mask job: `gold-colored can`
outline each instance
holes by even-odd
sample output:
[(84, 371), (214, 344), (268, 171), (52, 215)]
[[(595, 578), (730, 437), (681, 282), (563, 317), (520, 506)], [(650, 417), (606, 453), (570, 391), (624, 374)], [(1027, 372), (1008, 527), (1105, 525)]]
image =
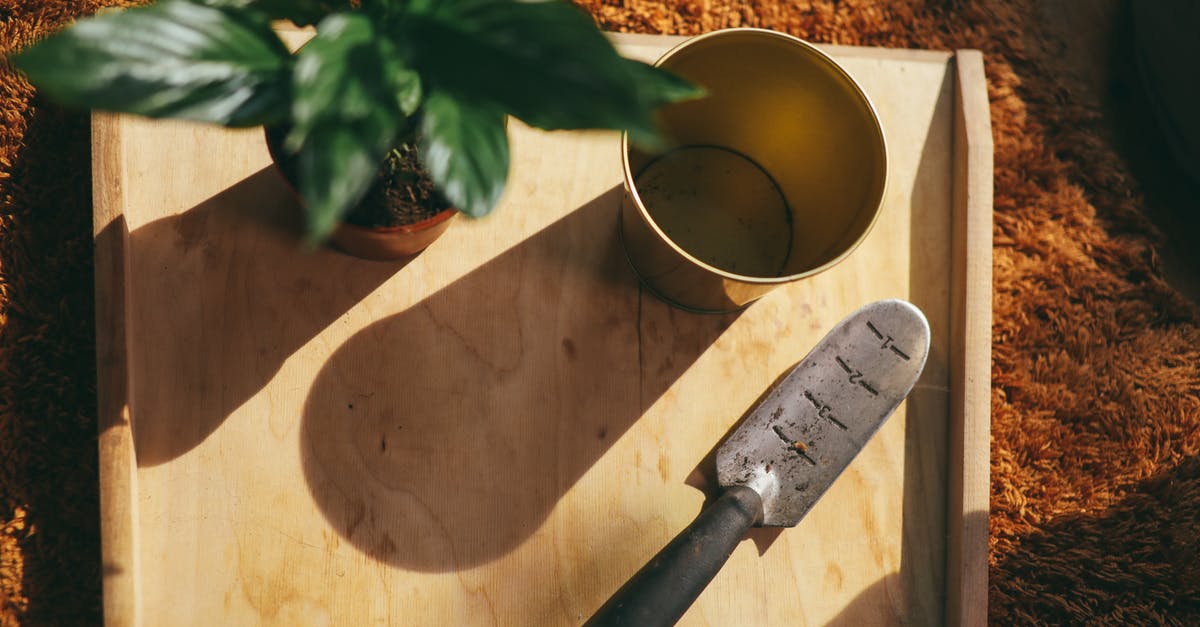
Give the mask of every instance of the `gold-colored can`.
[(621, 140), (626, 193), (621, 209), (621, 240), (630, 262), (643, 284), (665, 301), (687, 310), (716, 313), (739, 310), (777, 286), (819, 273), (847, 257), (868, 234), (878, 215), (886, 187), (887, 153), (883, 130), (873, 104), (855, 80), (832, 59), (812, 45), (790, 35), (761, 29), (728, 29), (692, 38), (666, 53), (656, 63), (706, 88), (706, 98), (665, 106), (659, 120), (672, 148), (660, 153), (646, 153)]

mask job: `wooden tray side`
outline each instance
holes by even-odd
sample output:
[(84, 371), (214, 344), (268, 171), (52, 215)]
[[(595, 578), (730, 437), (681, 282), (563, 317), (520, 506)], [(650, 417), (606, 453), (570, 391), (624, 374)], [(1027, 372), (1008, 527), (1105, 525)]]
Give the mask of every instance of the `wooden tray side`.
[[(882, 116), (893, 123), (896, 162), (888, 213), (862, 252), (820, 277), (773, 293), (739, 316), (720, 318), (684, 315), (642, 294), (614, 244), (619, 175), (615, 134), (545, 134), (514, 123), (512, 195), (488, 222), (457, 223), (448, 241), (403, 266), (372, 265), (322, 250), (300, 257), (291, 234), (259, 220), (292, 210), (255, 134), (104, 115), (92, 118), (101, 499), (105, 624), (578, 624), (698, 511), (703, 499), (705, 454), (766, 384), (802, 355), (834, 321), (871, 298), (908, 296), (925, 308), (939, 340), (922, 385), (800, 527), (781, 534), (756, 530), (680, 624), (826, 624), (984, 624), (986, 617), (991, 281), (991, 140), (982, 59), (978, 52), (903, 51), (823, 46), (868, 78)], [(430, 463), (480, 481), (431, 483), (392, 456), (421, 454), (432, 442)], [(681, 37), (615, 35), (625, 54), (650, 61)], [(427, 370), (479, 386), (458, 394), (380, 346), (401, 347)], [(485, 451), (437, 437), (462, 431), (489, 445)], [(392, 385), (396, 368), (430, 389)], [(391, 537), (423, 539), (417, 548), (386, 546)], [(163, 168), (166, 147), (180, 147), (177, 162)], [(413, 404), (403, 424), (388, 411)], [(362, 497), (357, 510), (341, 501), (349, 492)], [(304, 33), (284, 32), (293, 45)]]
[(137, 468), (130, 420), (126, 304), (128, 232), (123, 211), (124, 163), (118, 116), (99, 113), (92, 118), (93, 206), (94, 219), (98, 421), (100, 504), (102, 546), (103, 606), (106, 625), (137, 625), (138, 569), (136, 542)]
[(992, 300), (992, 268), (993, 150), (987, 90), (982, 54), (974, 50), (960, 50), (955, 54), (956, 90), (954, 166), (952, 337), (951, 400), (949, 458), (947, 581), (947, 624), (969, 626), (987, 624), (988, 535), (990, 452), (990, 364)]

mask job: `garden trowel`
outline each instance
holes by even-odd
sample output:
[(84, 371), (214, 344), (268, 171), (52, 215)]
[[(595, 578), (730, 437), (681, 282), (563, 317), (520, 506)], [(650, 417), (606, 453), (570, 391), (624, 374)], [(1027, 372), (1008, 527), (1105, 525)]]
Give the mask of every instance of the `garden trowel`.
[(886, 299), (865, 306), (844, 319), (764, 395), (716, 452), (716, 467), (721, 493), (695, 520), (618, 591), (589, 621), (589, 625), (626, 625), (644, 627), (675, 624), (707, 585), (751, 526), (791, 527), (803, 518), (912, 389), (924, 367), (930, 343), (930, 331), (924, 314), (910, 302)]

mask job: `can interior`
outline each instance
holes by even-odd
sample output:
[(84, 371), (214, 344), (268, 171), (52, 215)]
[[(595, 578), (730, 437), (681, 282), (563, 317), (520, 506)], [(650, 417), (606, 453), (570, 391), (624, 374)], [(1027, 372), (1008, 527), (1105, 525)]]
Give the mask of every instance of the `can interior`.
[[(746, 156), (768, 173), (783, 194), (792, 219), (781, 221), (778, 228), (791, 230), (788, 257), (774, 276), (784, 277), (809, 273), (833, 262), (859, 242), (872, 225), (884, 194), (886, 159), (883, 136), (869, 103), (845, 73), (823, 56), (790, 38), (760, 31), (730, 31), (704, 37), (668, 54), (660, 65), (707, 88), (706, 98), (668, 106), (660, 110), (660, 121), (674, 151), (687, 146), (718, 146)], [(635, 180), (660, 154), (649, 154), (631, 147), (628, 162)]]

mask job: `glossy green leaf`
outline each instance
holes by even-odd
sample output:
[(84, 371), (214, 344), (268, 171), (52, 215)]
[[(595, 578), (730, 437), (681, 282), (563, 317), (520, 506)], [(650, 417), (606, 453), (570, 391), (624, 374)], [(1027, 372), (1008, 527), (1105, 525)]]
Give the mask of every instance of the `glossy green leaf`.
[(362, 13), (342, 13), (329, 16), (319, 24), (316, 36), (297, 52), (293, 83), (292, 117), (294, 126), (288, 146), (295, 147), (302, 143), (306, 134), (315, 126), (376, 118), (401, 116), (414, 110), (420, 101), (420, 82), (417, 74), (403, 65), (403, 59), (389, 38), (379, 37), (372, 19)]
[[(647, 111), (655, 111), (663, 105), (697, 98), (706, 94), (703, 89), (674, 74), (638, 61), (625, 59), (625, 70), (630, 73), (635, 97), (640, 107)], [(660, 149), (665, 147), (656, 126), (648, 127), (639, 125), (628, 128), (631, 140), (646, 149)]]
[(389, 63), (391, 67), (386, 73), (387, 87), (394, 96), (396, 104), (405, 115), (413, 115), (422, 104), (423, 93), (420, 75), (414, 70), (404, 67), (398, 54), (390, 59)]
[(378, 19), (386, 19), (392, 15), (403, 12), (406, 8), (407, 0), (360, 0), (360, 9)]
[(434, 91), (429, 94), (425, 102), (421, 128), (421, 157), (434, 182), (456, 209), (472, 217), (480, 217), (490, 212), (499, 201), (503, 193), (509, 169), (509, 150), (504, 115), (495, 109), (466, 104), (443, 92)]
[(347, 11), (352, 8), (349, 0), (326, 1), (322, 0), (199, 0), (203, 3), (211, 6), (228, 7), (239, 9), (254, 9), (260, 11), (273, 19), (286, 19), (299, 26), (307, 26), (314, 25), (331, 12), (340, 11)]
[(309, 233), (318, 239), (328, 233), (339, 217), (362, 198), (406, 119), (403, 107), (405, 100), (419, 99), (419, 84), (412, 72), (405, 69), (388, 39), (377, 37), (373, 21), (363, 13), (340, 13), (331, 15), (320, 22), (315, 37), (297, 53), (293, 83), (292, 130), (285, 143), (288, 150), (296, 153), (299, 183), (309, 214)]
[(700, 92), (667, 72), (622, 58), (581, 9), (563, 1), (463, 0), (456, 1), (414, 0), (410, 8), (416, 15), (402, 23), (398, 36), (410, 43), (415, 65), (429, 86), (449, 92), (460, 100), (492, 104), (535, 126), (548, 129), (608, 128), (625, 129), (650, 137), (656, 133), (652, 109), (660, 103), (694, 97)]
[(371, 80), (372, 74), (379, 71), (378, 55), (374, 49), (374, 27), (369, 19), (361, 15), (340, 14), (327, 17), (319, 26), (316, 35), (297, 52), (293, 78), (294, 94), (292, 109), (294, 127), (292, 141), (299, 142), (310, 128), (323, 120), (356, 119), (369, 116), (379, 100), (378, 80)]
[(267, 19), (256, 13), (208, 6), (180, 0), (166, 0), (158, 4), (98, 15), (81, 21), (18, 54), (13, 61), (45, 95), (65, 105), (138, 114), (151, 117), (167, 117), (217, 123), (232, 126), (246, 126), (287, 120), (291, 58), (286, 48), (271, 29)]
[(369, 188), (382, 163), (386, 150), (378, 150), (378, 132), (389, 133), (387, 129), (373, 128), (366, 123), (356, 124), (330, 125), (318, 127), (308, 134), (305, 142), (293, 156), (295, 160), (299, 191), (304, 200), (308, 238), (312, 244), (327, 238), (343, 214), (361, 200)]
[(668, 71), (634, 60), (625, 59), (625, 70), (630, 73), (638, 100), (645, 106), (658, 106), (664, 104), (702, 97), (705, 93), (704, 89)]

